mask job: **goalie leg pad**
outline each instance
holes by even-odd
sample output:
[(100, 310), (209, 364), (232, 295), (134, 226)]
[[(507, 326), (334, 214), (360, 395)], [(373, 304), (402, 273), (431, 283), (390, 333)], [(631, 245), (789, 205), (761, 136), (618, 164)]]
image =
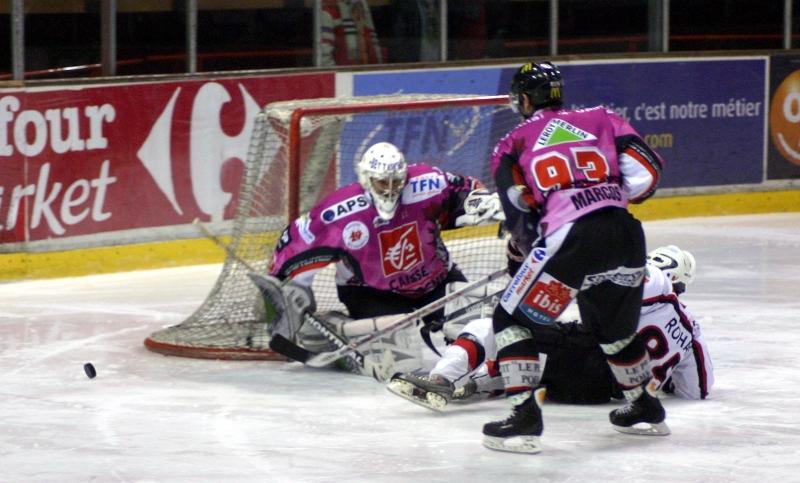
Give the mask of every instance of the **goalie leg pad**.
[[(304, 314), (314, 312), (316, 308), (313, 294), (309, 288), (290, 281), (283, 283), (275, 277), (267, 275), (264, 276), (250, 273), (249, 277), (260, 291), (265, 304), (265, 309), (268, 315), (268, 329), (271, 334), (275, 333), (279, 334), (292, 341), (304, 322)], [(270, 312), (272, 316), (270, 324), (269, 317)]]

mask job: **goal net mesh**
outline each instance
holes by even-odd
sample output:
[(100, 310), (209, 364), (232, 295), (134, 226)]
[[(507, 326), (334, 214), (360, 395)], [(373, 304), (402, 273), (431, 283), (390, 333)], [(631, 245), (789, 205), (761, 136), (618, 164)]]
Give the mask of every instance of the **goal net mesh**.
[[(196, 311), (181, 323), (155, 332), (144, 341), (148, 349), (167, 355), (222, 359), (281, 359), (268, 349), (267, 314), (259, 293), (247, 275), (251, 271), (267, 273), (273, 250), (284, 227), (299, 214), (305, 212), (338, 187), (357, 181), (353, 165), (368, 147), (379, 141), (388, 141), (398, 146), (409, 163), (423, 162), (453, 173), (477, 177), (493, 192), (494, 186), (489, 167), (491, 151), (499, 139), (519, 122), (519, 118), (508, 106), (506, 96), (420, 95), (394, 95), (290, 101), (270, 104), (256, 117), (225, 261), (219, 277), (206, 299)], [(444, 231), (443, 236), (452, 258), (469, 280), (476, 280), (505, 266), (505, 241), (500, 239), (497, 224)], [(333, 266), (329, 266), (315, 277), (313, 287), (318, 311), (345, 310), (336, 297)]]

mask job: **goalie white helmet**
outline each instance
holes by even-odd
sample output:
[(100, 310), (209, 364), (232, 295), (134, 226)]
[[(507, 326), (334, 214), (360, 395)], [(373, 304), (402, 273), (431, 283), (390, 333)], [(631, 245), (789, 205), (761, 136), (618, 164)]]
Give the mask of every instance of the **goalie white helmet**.
[(696, 269), (695, 259), (691, 253), (673, 245), (656, 248), (647, 254), (647, 259), (669, 277), (673, 285), (678, 288), (679, 293), (684, 291), (686, 286), (692, 282)]
[(393, 219), (403, 189), (407, 180), (407, 165), (403, 155), (395, 145), (385, 142), (380, 142), (368, 148), (356, 166), (356, 171), (359, 182), (366, 192), (371, 196), (373, 203), (381, 218), (388, 220)]

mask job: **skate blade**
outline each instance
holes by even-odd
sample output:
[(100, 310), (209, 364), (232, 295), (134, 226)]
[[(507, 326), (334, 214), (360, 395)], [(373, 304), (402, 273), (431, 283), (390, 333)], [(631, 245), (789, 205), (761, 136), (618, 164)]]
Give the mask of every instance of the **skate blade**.
[(632, 426), (625, 426), (611, 425), (616, 431), (627, 434), (655, 436), (665, 436), (670, 434), (671, 432), (668, 426), (663, 422), (659, 423), (638, 423)]
[(427, 393), (414, 385), (403, 380), (396, 379), (389, 382), (386, 387), (389, 392), (408, 400), (416, 404), (431, 410), (438, 412), (443, 410), (447, 403), (446, 399), (434, 393)]
[(485, 435), (483, 441), (483, 445), (487, 448), (498, 451), (528, 454), (536, 454), (541, 452), (540, 440), (539, 436), (515, 436), (507, 438), (489, 436)]

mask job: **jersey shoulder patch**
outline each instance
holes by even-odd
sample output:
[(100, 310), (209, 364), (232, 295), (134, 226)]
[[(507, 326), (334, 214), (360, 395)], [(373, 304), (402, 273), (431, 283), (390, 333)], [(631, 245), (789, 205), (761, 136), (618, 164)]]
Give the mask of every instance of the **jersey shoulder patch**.
[(325, 208), (322, 209), (320, 217), (323, 222), (327, 224), (333, 223), (339, 220), (369, 208), (370, 203), (366, 195), (362, 193), (342, 200)]
[(402, 199), (402, 204), (411, 204), (423, 201), (438, 195), (444, 191), (448, 184), (446, 179), (443, 173), (436, 171), (431, 171), (409, 178), (406, 185), (403, 190)]
[(542, 130), (533, 147), (533, 151), (550, 147), (555, 145), (573, 142), (578, 142), (591, 140), (595, 140), (598, 138), (591, 133), (579, 128), (568, 122), (559, 118), (554, 118), (549, 120)]

